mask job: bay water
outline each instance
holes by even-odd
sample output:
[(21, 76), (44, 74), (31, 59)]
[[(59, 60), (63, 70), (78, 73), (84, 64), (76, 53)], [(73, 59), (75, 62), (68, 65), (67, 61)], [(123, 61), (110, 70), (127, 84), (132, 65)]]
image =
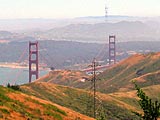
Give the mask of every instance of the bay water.
[[(0, 67), (0, 85), (6, 86), (9, 82), (11, 85), (20, 85), (28, 83), (29, 79), (29, 72), (27, 68), (12, 68), (4, 67)], [(41, 77), (48, 73), (50, 71), (48, 70), (40, 70), (39, 73), (39, 77)], [(33, 78), (34, 80), (34, 77)]]

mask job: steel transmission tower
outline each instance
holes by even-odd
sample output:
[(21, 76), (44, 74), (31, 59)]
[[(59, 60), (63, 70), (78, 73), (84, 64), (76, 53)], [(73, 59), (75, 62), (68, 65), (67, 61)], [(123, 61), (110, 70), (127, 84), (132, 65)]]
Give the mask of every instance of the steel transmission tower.
[(97, 63), (95, 58), (94, 58), (91, 65), (88, 66), (92, 67), (92, 78), (90, 80), (91, 84), (91, 88), (90, 88), (89, 92), (88, 96), (89, 95), (86, 104), (87, 102), (87, 107), (86, 105), (87, 109), (86, 114), (88, 114), (88, 115), (93, 117), (96, 118), (96, 109), (97, 111), (96, 106), (97, 102), (96, 101), (96, 67), (98, 63)]
[(89, 94), (88, 98), (89, 96), (89, 98), (87, 102), (87, 115), (94, 117), (95, 119), (99, 119), (102, 118), (106, 119), (106, 113), (104, 109), (103, 102), (99, 96), (96, 92), (97, 91), (96, 87), (97, 89), (96, 83), (98, 79), (96, 77), (97, 74), (96, 69), (97, 71), (96, 67), (99, 66), (99, 65), (95, 58), (94, 58), (92, 62), (92, 65), (89, 66), (92, 66), (92, 73), (91, 86)]
[(96, 64), (96, 59), (94, 58), (92, 63), (93, 71), (93, 77), (92, 81), (93, 87), (93, 109), (94, 115), (93, 113), (95, 119), (96, 117), (96, 68), (97, 62)]
[(38, 42), (29, 42), (29, 83), (32, 82), (32, 76), (35, 75), (36, 77), (37, 80), (39, 76), (39, 71), (38, 64), (39, 60), (38, 62)]

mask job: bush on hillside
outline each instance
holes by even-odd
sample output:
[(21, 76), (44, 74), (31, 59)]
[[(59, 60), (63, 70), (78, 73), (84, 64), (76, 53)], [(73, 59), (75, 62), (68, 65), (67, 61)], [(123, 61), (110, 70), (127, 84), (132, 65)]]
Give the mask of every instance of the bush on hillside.
[(136, 84), (135, 83), (135, 87), (137, 91), (137, 95), (140, 99), (138, 102), (143, 111), (143, 115), (136, 112), (134, 113), (141, 118), (143, 120), (157, 120), (158, 118), (159, 116), (160, 118), (160, 102), (156, 101), (154, 101), (150, 98), (147, 96), (146, 95), (140, 87)]
[(20, 86), (18, 85), (10, 85), (8, 82), (7, 87), (12, 89), (15, 90), (20, 91)]

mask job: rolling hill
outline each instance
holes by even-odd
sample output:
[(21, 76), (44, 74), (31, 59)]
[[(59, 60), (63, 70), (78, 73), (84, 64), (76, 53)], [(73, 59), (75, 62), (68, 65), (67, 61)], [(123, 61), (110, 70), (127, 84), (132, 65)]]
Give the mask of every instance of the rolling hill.
[[(57, 85), (49, 83), (39, 82), (35, 82), (33, 83), (21, 86), (21, 89), (23, 93), (30, 95), (35, 96), (42, 99), (47, 100), (51, 102), (56, 103), (74, 110), (78, 112), (92, 116), (92, 115), (87, 112), (88, 109), (92, 109), (92, 106), (89, 107), (91, 108), (87, 108), (87, 105), (91, 103), (88, 102), (89, 97), (92, 97), (88, 94), (93, 94), (88, 91), (87, 91), (80, 89)], [(139, 120), (132, 112), (138, 111), (136, 112), (142, 113), (142, 112), (138, 103), (139, 98), (138, 98), (136, 94), (136, 90), (131, 90), (133, 91), (121, 92), (117, 92), (106, 94), (105, 94), (98, 92), (96, 94), (97, 102), (97, 106), (96, 106), (98, 110), (104, 109), (107, 115), (107, 120), (111, 119), (114, 120), (126, 120), (124, 119), (131, 120)], [(152, 85), (150, 86), (142, 88), (147, 95), (148, 96), (154, 100), (160, 100), (159, 95), (160, 97), (160, 93), (159, 91), (160, 85)], [(99, 101), (101, 102), (99, 104), (98, 100)]]
[[(151, 53), (147, 54), (137, 54), (130, 57), (124, 60), (123, 60), (97, 76), (97, 90), (100, 92), (105, 93), (109, 93), (121, 91), (126, 91), (133, 90), (134, 87), (132, 83), (133, 80), (136, 80), (138, 85), (140, 85), (140, 87), (142, 87), (159, 84), (160, 82), (160, 53)], [(79, 71), (69, 71), (66, 70), (62, 71), (53, 71), (49, 73), (49, 74), (38, 80), (36, 81), (42, 82), (46, 82), (58, 84), (73, 87), (85, 89), (89, 89), (90, 87), (90, 81), (86, 80), (85, 82), (81, 81), (83, 77), (84, 78), (90, 79), (91, 75), (90, 77)]]
[[(133, 91), (125, 92), (120, 92), (110, 93), (109, 95), (116, 99), (117, 99), (126, 103), (130, 105), (135, 107), (140, 108), (138, 107), (139, 105), (138, 103), (137, 105), (137, 100), (139, 100), (137, 97), (136, 92), (134, 89)], [(148, 97), (152, 99), (152, 101), (160, 101), (160, 96), (159, 98), (160, 94), (159, 89), (160, 89), (160, 85), (153, 85), (146, 87), (142, 88), (145, 93)], [(159, 120), (160, 118), (158, 119)]]
[[(50, 101), (74, 110), (83, 114), (90, 115), (88, 116), (93, 116), (93, 112), (88, 112), (92, 109), (93, 105), (92, 101), (93, 97), (91, 92), (90, 91), (86, 91), (81, 89), (73, 88), (65, 86), (57, 85), (49, 83), (41, 82), (34, 82), (34, 83), (23, 85), (20, 87), (23, 93), (30, 95), (35, 96), (42, 99)], [(132, 118), (135, 118), (135, 120), (137, 119), (135, 115), (131, 112), (134, 111), (139, 111), (139, 110), (136, 105), (136, 107), (131, 106), (131, 105), (119, 100), (114, 98), (109, 95), (100, 93), (97, 93), (97, 109), (98, 111), (102, 109), (99, 108), (103, 108), (106, 111), (107, 119), (117, 120), (122, 119), (132, 120)], [(90, 106), (89, 108), (87, 107)]]
[(138, 84), (142, 87), (159, 84), (160, 82), (160, 75), (159, 77), (160, 71), (160, 53), (150, 53), (148, 54), (140, 54), (134, 55), (118, 63), (101, 74), (97, 77), (102, 80), (97, 81), (98, 86), (99, 86), (98, 90), (102, 92), (109, 93), (119, 91), (125, 91), (132, 90), (133, 88), (132, 80), (136, 80)]
[(56, 104), (52, 102), (52, 103), (48, 101), (32, 96), (27, 95), (22, 93), (23, 92), (13, 90), (13, 89), (0, 86), (0, 119), (2, 120), (6, 119), (4, 120), (95, 120), (93, 119), (88, 117), (73, 111), (69, 109)]
[[(134, 90), (126, 92), (118, 92), (107, 94), (115, 98), (131, 105), (136, 107), (137, 105), (138, 107), (137, 101), (138, 97), (137, 99), (136, 91)], [(159, 89), (160, 89), (160, 85), (153, 85), (146, 87), (142, 88), (143, 90), (146, 94), (148, 96), (154, 100), (158, 100), (159, 102), (160, 98), (159, 99), (160, 94)]]
[(90, 79), (90, 75), (89, 77), (85, 72), (73, 70), (53, 70), (55, 71), (51, 71), (46, 75), (36, 80), (36, 82), (44, 82), (57, 84), (62, 85), (73, 87), (80, 88), (83, 86), (83, 88), (87, 87), (87, 85), (83, 83), (85, 82), (85, 81)]
[[(70, 118), (86, 120), (93, 119), (82, 115), (83, 114), (93, 117), (93, 93), (89, 89), (90, 82), (85, 82), (81, 79), (90, 79), (83, 72), (67, 70), (62, 71), (52, 71), (47, 75), (43, 77), (32, 83), (23, 85), (20, 86), (20, 91), (15, 91), (11, 89), (0, 87), (0, 103), (1, 101), (0, 112), (1, 118), (14, 119), (20, 119), (23, 115), (23, 118), (35, 119), (39, 119), (38, 115), (41, 116), (41, 119), (48, 119), (56, 117), (57, 120), (73, 120)], [(150, 97), (154, 100), (159, 100), (160, 93), (158, 91), (160, 87), (159, 83), (160, 71), (160, 53), (151, 53), (147, 54), (137, 54), (126, 59), (116, 64), (97, 76), (97, 90), (101, 92), (96, 92), (96, 105), (97, 111), (104, 110), (107, 116), (107, 119), (118, 120), (134, 120), (139, 120), (133, 113), (135, 111), (142, 112), (138, 104), (138, 99), (136, 95), (136, 91), (134, 90), (134, 86), (132, 82), (134, 80), (140, 87), (144, 87), (143, 89), (149, 97)], [(41, 110), (33, 109), (34, 105), (35, 106)], [(78, 89), (74, 87), (83, 88), (87, 89)], [(97, 112), (97, 116), (99, 116), (99, 112)], [(58, 84), (52, 84), (56, 82)], [(70, 117), (74, 115), (76, 117)], [(57, 85), (62, 84), (64, 85)]]

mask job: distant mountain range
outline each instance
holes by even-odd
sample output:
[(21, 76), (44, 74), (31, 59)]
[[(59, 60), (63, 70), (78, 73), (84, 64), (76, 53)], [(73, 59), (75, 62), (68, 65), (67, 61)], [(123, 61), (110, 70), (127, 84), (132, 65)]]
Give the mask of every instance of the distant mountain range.
[[(108, 36), (113, 34), (116, 35), (116, 41), (118, 42), (135, 41), (160, 41), (160, 17), (151, 18), (143, 17), (121, 16), (108, 16), (107, 21), (106, 23), (105, 18), (104, 16), (92, 16), (90, 17), (85, 17), (70, 19), (28, 19), (0, 20), (0, 39), (4, 39), (14, 41), (21, 41), (42, 40), (46, 40), (67, 41), (90, 42), (104, 43), (108, 40)], [(4, 34), (4, 32), (8, 33), (10, 34)]]
[(120, 21), (122, 22), (112, 23), (106, 23), (88, 24), (71, 24), (64, 27), (56, 28), (46, 31), (37, 35), (35, 35), (35, 37), (44, 39), (59, 40), (79, 41), (88, 42), (107, 42), (109, 34), (110, 35), (116, 35), (117, 41), (116, 39), (117, 42), (136, 41), (156, 41), (160, 40), (160, 30), (159, 28), (155, 28), (145, 23), (138, 21), (134, 21), (130, 22), (126, 21)]
[(102, 23), (106, 21), (106, 19), (108, 23), (109, 22), (113, 23), (123, 21), (144, 21), (142, 22), (150, 21), (154, 21), (158, 22), (160, 21), (160, 17), (145, 17), (129, 16), (111, 15), (110, 14), (107, 18), (107, 19), (103, 16), (90, 16), (74, 18), (66, 19), (48, 19), (38, 18), (20, 19), (0, 19), (0, 30), (13, 31), (40, 31), (52, 29), (52, 28), (65, 26), (71, 24), (91, 24)]

